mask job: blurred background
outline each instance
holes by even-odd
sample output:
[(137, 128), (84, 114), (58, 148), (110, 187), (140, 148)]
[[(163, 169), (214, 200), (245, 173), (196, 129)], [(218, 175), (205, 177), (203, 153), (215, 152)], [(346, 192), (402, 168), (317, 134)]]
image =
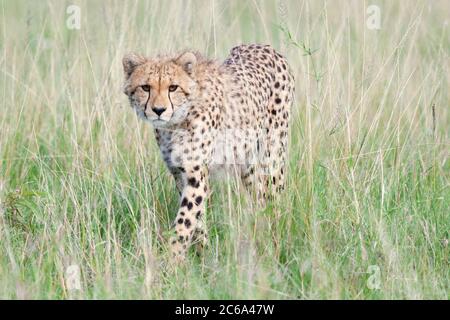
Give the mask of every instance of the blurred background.
[[(449, 63), (450, 41), (448, 25), (450, 6), (448, 1), (156, 1), (22, 1), (2, 0), (0, 4), (0, 298), (189, 298), (360, 299), (449, 298), (449, 289), (449, 129)], [(222, 62), (232, 47), (243, 43), (268, 43), (287, 56), (296, 78), (296, 98), (292, 115), (288, 187), (280, 198), (263, 210), (250, 202), (236, 180), (216, 183), (206, 218), (210, 229), (210, 245), (203, 258), (191, 257), (182, 270), (175, 272), (166, 269), (165, 231), (174, 217), (178, 201), (174, 184), (160, 157), (149, 125), (138, 121), (122, 91), (123, 74), (121, 60), (124, 54), (132, 50), (149, 56), (192, 48)]]

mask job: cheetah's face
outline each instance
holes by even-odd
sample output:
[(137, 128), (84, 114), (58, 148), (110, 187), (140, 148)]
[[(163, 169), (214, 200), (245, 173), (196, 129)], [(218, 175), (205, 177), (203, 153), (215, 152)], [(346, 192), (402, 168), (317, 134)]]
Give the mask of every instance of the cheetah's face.
[(146, 120), (151, 122), (155, 127), (166, 127), (183, 121), (188, 113), (189, 108), (193, 99), (196, 87), (196, 83), (191, 77), (192, 69), (196, 62), (196, 58), (194, 54), (187, 52), (177, 58), (155, 61), (134, 54), (130, 54), (124, 57), (123, 62), (126, 80), (125, 81), (125, 92), (129, 97), (131, 105), (139, 116)]

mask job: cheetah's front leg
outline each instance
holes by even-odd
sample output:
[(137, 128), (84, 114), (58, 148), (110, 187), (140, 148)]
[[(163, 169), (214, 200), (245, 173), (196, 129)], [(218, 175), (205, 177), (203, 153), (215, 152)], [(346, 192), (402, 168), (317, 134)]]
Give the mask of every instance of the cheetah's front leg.
[(207, 193), (207, 171), (205, 167), (200, 165), (196, 165), (186, 168), (182, 174), (184, 185), (180, 199), (180, 206), (174, 223), (175, 227), (175, 234), (170, 240), (171, 253), (176, 260), (183, 260), (187, 250), (191, 244), (194, 236), (197, 236), (199, 233), (204, 234), (201, 224), (201, 220), (205, 211), (205, 200)]

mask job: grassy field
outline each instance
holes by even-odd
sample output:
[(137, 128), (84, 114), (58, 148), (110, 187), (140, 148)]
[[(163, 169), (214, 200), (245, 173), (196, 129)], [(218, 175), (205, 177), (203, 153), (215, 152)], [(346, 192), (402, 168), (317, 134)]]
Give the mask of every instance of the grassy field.
[[(450, 231), (449, 96), (449, 1), (263, 1), (22, 1), (2, 0), (0, 8), (0, 298), (89, 299), (261, 298), (290, 299), (448, 299), (450, 295), (449, 236)], [(131, 50), (151, 55), (191, 47), (222, 61), (233, 46), (243, 43), (269, 43), (287, 56), (296, 77), (296, 98), (292, 118), (288, 185), (281, 197), (262, 210), (248, 200), (236, 181), (216, 182), (206, 213), (211, 242), (203, 257), (189, 256), (185, 266), (173, 271), (166, 267), (167, 253), (163, 239), (179, 205), (173, 180), (165, 168), (153, 138), (152, 128), (135, 117), (122, 90), (122, 55)], [(80, 6), (80, 29), (68, 29), (66, 7), (72, 3)], [(373, 16), (365, 10), (373, 3), (380, 9), (380, 29), (369, 28), (365, 21)]]

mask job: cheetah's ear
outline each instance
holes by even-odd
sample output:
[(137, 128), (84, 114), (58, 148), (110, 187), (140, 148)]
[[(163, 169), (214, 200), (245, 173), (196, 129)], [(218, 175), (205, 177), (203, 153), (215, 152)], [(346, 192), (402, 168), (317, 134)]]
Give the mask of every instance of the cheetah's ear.
[(192, 72), (193, 67), (197, 62), (197, 58), (195, 54), (191, 52), (187, 51), (189, 52), (185, 52), (178, 57), (175, 61), (178, 65), (182, 66), (186, 73), (191, 74)]
[(136, 67), (142, 64), (146, 61), (145, 57), (135, 53), (128, 53), (123, 57), (122, 62), (126, 78), (130, 77)]

